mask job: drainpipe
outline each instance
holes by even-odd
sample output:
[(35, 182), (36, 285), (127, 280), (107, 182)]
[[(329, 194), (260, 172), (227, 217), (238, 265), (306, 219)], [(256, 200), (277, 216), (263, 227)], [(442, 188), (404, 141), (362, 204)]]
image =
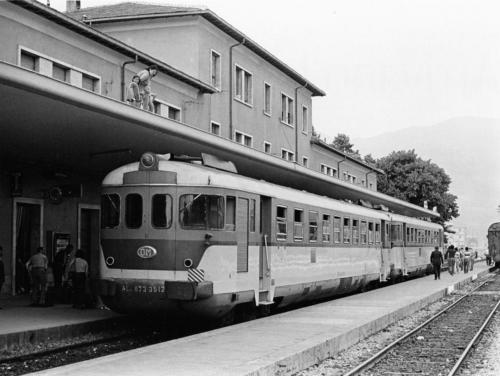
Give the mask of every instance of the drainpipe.
[(229, 95), (229, 139), (233, 141), (233, 72), (232, 68), (233, 64), (233, 48), (234, 48), (240, 45), (244, 45), (246, 40), (247, 39), (243, 38), (242, 41), (231, 46), (230, 45), (229, 54), (229, 71), (230, 75), (229, 80), (229, 91), (228, 89)]
[(367, 172), (365, 176), (366, 185), (367, 189), (369, 185), (368, 184), (368, 175), (373, 173), (377, 174), (376, 173), (375, 171), (371, 171)]
[(138, 57), (139, 56), (135, 55), (135, 60), (126, 61), (122, 64), (121, 69), (121, 100), (124, 101), (125, 101), (125, 66), (129, 64), (137, 63), (138, 59)]
[(302, 86), (296, 87), (295, 90), (295, 154), (296, 158), (295, 163), (298, 163), (299, 158), (298, 141), (299, 134), (298, 125), (298, 90), (307, 88), (308, 84), (309, 83), (306, 83)]
[(344, 153), (344, 159), (338, 162), (337, 165), (337, 169), (338, 179), (340, 179), (340, 164), (346, 161), (347, 159), (346, 155)]

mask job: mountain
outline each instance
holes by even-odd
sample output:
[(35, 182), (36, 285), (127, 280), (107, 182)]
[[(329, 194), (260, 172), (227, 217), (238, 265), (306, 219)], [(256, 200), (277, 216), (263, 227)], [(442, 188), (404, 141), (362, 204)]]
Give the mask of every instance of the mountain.
[(391, 151), (415, 149), (417, 154), (425, 160), (430, 159), (445, 170), (452, 180), (449, 191), (457, 196), (460, 216), (451, 223), (456, 226), (467, 227), (468, 235), (477, 237), (480, 243), (484, 243), (488, 227), (491, 223), (500, 221), (500, 215), (497, 211), (500, 201), (500, 119), (494, 119), (467, 117), (465, 118), (454, 118), (428, 127), (413, 127), (368, 138), (353, 139), (354, 149), (359, 149), (362, 155), (371, 154), (376, 158), (388, 155)]

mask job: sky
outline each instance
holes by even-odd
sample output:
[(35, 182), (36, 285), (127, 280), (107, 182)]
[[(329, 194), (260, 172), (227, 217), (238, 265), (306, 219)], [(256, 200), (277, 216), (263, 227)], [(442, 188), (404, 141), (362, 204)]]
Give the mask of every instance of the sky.
[[(190, 0), (176, 1), (156, 0), (147, 3), (205, 7), (210, 9), (327, 93), (326, 97), (315, 97), (313, 101), (313, 126), (323, 136), (330, 140), (341, 132), (353, 138), (367, 137), (415, 126), (429, 126), (455, 117), (472, 116), (500, 119), (500, 49), (497, 44), (500, 39), (500, 3), (495, 0), (324, 0), (251, 0)], [(123, 1), (107, 0), (81, 0), (82, 7), (110, 4)], [(64, 12), (66, 0), (50, 0), (51, 7)]]

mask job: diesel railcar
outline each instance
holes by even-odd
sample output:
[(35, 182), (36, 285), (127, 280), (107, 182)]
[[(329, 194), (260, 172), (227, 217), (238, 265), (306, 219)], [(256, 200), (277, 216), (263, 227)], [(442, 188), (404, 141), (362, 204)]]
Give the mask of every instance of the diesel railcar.
[(488, 241), (488, 252), (493, 262), (496, 267), (500, 267), (500, 222), (497, 222), (490, 225), (488, 229), (487, 237)]
[(207, 155), (200, 160), (185, 158), (181, 160), (146, 152), (139, 162), (123, 166), (109, 173), (103, 180), (101, 202), (102, 217), (100, 277), (100, 292), (104, 301), (111, 309), (121, 312), (163, 312), (167, 314), (192, 314), (220, 317), (238, 307), (276, 307), (348, 293), (375, 283), (395, 280), (401, 277), (423, 274), (428, 271), (430, 254), (435, 246), (442, 247), (442, 227), (436, 224), (321, 196), (238, 175), (229, 163), (223, 163)]

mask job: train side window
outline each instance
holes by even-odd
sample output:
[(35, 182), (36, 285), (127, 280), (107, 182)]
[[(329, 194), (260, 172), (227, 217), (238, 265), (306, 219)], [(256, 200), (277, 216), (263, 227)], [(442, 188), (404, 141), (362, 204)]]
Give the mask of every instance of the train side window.
[(373, 244), (374, 240), (374, 226), (373, 222), (368, 222), (368, 242), (369, 244)]
[(167, 194), (155, 194), (152, 198), (152, 226), (156, 228), (170, 228), (172, 223), (172, 197)]
[(235, 217), (236, 215), (236, 198), (233, 196), (227, 196), (226, 199), (226, 204), (225, 229), (229, 231), (235, 231), (236, 223)]
[(381, 241), (381, 228), (379, 223), (375, 223), (375, 241), (376, 243), (380, 243)]
[(143, 204), (142, 195), (135, 193), (126, 195), (125, 208), (125, 222), (127, 227), (133, 229), (140, 228), (142, 224), (143, 218)]
[(326, 214), (323, 214), (322, 223), (322, 241), (326, 243), (330, 243), (331, 241), (331, 216)]
[(350, 243), (351, 241), (351, 228), (350, 223), (351, 225), (350, 218), (345, 217), (344, 219), (343, 217), (343, 242), (346, 243)]
[(406, 227), (406, 241), (408, 244), (411, 240), (411, 235), (410, 237), (411, 231), (412, 230), (408, 227)]
[(249, 231), (251, 232), (255, 232), (256, 226), (256, 203), (255, 199), (250, 199), (249, 224)]
[(363, 244), (367, 244), (367, 222), (365, 221), (361, 221), (360, 234), (361, 232), (361, 243)]
[(182, 227), (188, 229), (224, 229), (224, 197), (213, 195), (191, 194), (181, 195), (179, 202), (179, 219)]
[(114, 228), (118, 227), (120, 218), (120, 196), (117, 194), (102, 194), (101, 197), (101, 228), (106, 229)]
[(282, 206), (277, 206), (276, 209), (276, 227), (277, 225), (276, 234), (276, 239), (279, 241), (286, 241), (287, 239), (287, 208)]
[(353, 244), (359, 244), (359, 220), (357, 219), (353, 219), (352, 224), (352, 240)]
[(333, 231), (334, 243), (340, 243), (341, 241), (341, 218), (339, 217), (334, 217), (333, 224)]
[(294, 209), (294, 218), (293, 237), (294, 241), (302, 241), (303, 239), (303, 230), (304, 214), (302, 209)]
[(318, 212), (309, 211), (309, 241), (312, 242), (317, 242), (318, 238)]

